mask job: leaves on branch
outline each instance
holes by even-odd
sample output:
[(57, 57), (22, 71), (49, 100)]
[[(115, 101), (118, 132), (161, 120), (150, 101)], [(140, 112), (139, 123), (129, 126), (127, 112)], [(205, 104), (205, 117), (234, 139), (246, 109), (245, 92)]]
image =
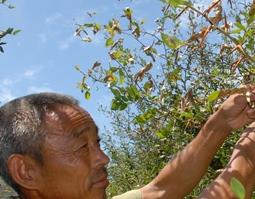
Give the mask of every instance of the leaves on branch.
[(96, 12), (91, 12), (87, 11), (86, 14), (90, 17), (92, 17), (96, 15)]
[(171, 36), (165, 33), (161, 33), (161, 38), (163, 43), (168, 47), (173, 50), (176, 50), (181, 47), (185, 45), (186, 43), (183, 41), (179, 39), (175, 36)]
[(156, 61), (154, 55), (155, 54), (157, 53), (156, 49), (153, 48), (153, 45), (149, 46), (147, 46), (143, 48), (144, 51), (146, 55), (151, 57), (154, 63)]
[(194, 99), (192, 89), (189, 89), (187, 93), (186, 93), (184, 97), (181, 98), (181, 111), (184, 112), (194, 101)]
[[(131, 133), (124, 136), (136, 136), (145, 143), (143, 139), (154, 138), (174, 140), (171, 144), (179, 147), (185, 145), (185, 140), (190, 140), (196, 134), (209, 114), (213, 112), (224, 98), (232, 94), (245, 92), (243, 88), (234, 88), (244, 82), (245, 75), (252, 76), (255, 72), (253, 61), (255, 44), (254, 37), (254, 2), (244, 10), (235, 18), (236, 1), (227, 0), (228, 4), (222, 7), (223, 0), (214, 1), (205, 8), (191, 5), (188, 1), (178, 0), (163, 0), (162, 15), (155, 19), (157, 26), (148, 32), (148, 27), (137, 21), (135, 14), (131, 8), (127, 7), (120, 11), (123, 18), (116, 17), (101, 27), (106, 49), (109, 55), (109, 68), (106, 63), (101, 67), (97, 61), (91, 67), (92, 75), (87, 77), (101, 87), (107, 85), (112, 95), (112, 100), (110, 113), (115, 117), (115, 122), (121, 126), (118, 130)], [(91, 23), (87, 23), (86, 32), (93, 31)], [(219, 159), (221, 166), (226, 159), (224, 153)], [(84, 98), (90, 98), (90, 92), (86, 94), (84, 89)], [(122, 114), (127, 117), (127, 121), (121, 119)], [(227, 10), (230, 6), (233, 6), (233, 10)], [(90, 36), (81, 31), (83, 36)], [(212, 162), (212, 169), (216, 166)], [(147, 149), (153, 150), (153, 147)]]
[(91, 69), (93, 70), (102, 65), (101, 64), (101, 63), (97, 61), (96, 61), (93, 65)]
[(132, 25), (134, 27), (132, 33), (136, 38), (139, 38), (141, 34), (140, 26), (137, 24), (139, 23), (133, 22)]
[(236, 69), (239, 65), (245, 58), (243, 56), (241, 57), (233, 63), (231, 64), (231, 68), (232, 70), (236, 70)]
[(120, 57), (121, 59), (121, 57), (123, 53), (121, 50), (114, 50), (109, 53), (111, 58), (111, 59), (116, 60), (118, 60)]
[(186, 6), (192, 6), (192, 3), (190, 1), (186, 0), (164, 0), (164, 2), (173, 7), (182, 8)]
[(210, 102), (212, 102), (218, 99), (218, 98), (229, 97), (230, 95), (237, 94), (242, 94), (246, 92), (247, 90), (247, 88), (245, 87), (239, 87), (241, 88), (226, 89), (222, 90), (214, 91), (207, 97), (207, 100)]
[(119, 21), (115, 19), (113, 19), (108, 23), (109, 24), (105, 26), (105, 28), (111, 37), (114, 37), (116, 33), (121, 34), (122, 31), (121, 30)]
[[(21, 33), (21, 30), (12, 28), (9, 28), (4, 31), (0, 31), (0, 41), (1, 41), (1, 38), (2, 40), (5, 36), (10, 35), (17, 35), (20, 31)], [(4, 50), (2, 46), (3, 45), (7, 44), (5, 43), (7, 42), (0, 42), (0, 47), (0, 52), (4, 53)]]
[(124, 10), (124, 15), (122, 15), (122, 17), (126, 17), (129, 21), (129, 28), (131, 31), (132, 27), (131, 25), (132, 23), (132, 14), (133, 12), (131, 8), (130, 7), (126, 7)]
[(210, 17), (210, 19), (213, 24), (213, 25), (217, 25), (222, 19), (223, 18), (222, 16), (222, 12), (223, 8), (222, 10), (221, 0), (219, 0), (215, 2), (212, 8), (214, 8), (215, 14), (215, 16), (214, 17)]
[(148, 63), (136, 74), (135, 73), (134, 79), (135, 81), (142, 80), (146, 72), (148, 72), (153, 66), (154, 65), (150, 62)]
[(152, 80), (150, 78), (144, 85), (143, 87), (146, 93), (149, 94), (150, 94), (154, 87), (154, 84)]

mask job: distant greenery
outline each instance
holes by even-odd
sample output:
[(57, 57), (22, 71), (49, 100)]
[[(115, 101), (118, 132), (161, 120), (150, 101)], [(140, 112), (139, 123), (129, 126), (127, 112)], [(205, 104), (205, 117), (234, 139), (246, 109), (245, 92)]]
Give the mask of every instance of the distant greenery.
[[(10, 28), (8, 28), (4, 30), (1, 30), (0, 28), (0, 52), (3, 53), (4, 53), (4, 49), (3, 46), (7, 44), (7, 43), (3, 41), (6, 36), (9, 35), (15, 35), (21, 31), (21, 30), (16, 29), (12, 28), (8, 27)], [(7, 3), (7, 0), (0, 0), (0, 5), (8, 7), (10, 9), (16, 8), (12, 5)]]
[[(107, 24), (101, 24), (93, 21), (93, 15), (90, 21), (77, 25), (76, 34), (84, 43), (93, 42), (89, 32), (93, 34), (103, 34), (110, 61), (100, 60), (100, 56), (94, 63), (88, 71), (83, 71), (82, 66), (75, 66), (82, 75), (82, 81), (78, 85), (87, 100), (93, 95), (90, 84), (97, 85), (99, 89), (107, 89), (112, 95), (112, 102), (99, 109), (111, 118), (113, 128), (106, 133), (106, 149), (112, 160), (109, 169), (112, 182), (108, 190), (109, 197), (143, 185), (152, 180), (169, 159), (194, 138), (210, 114), (214, 112), (222, 101), (229, 95), (241, 91), (237, 87), (243, 84), (254, 83), (255, 64), (254, 47), (254, 36), (255, 2), (249, 1), (215, 0), (207, 7), (196, 7), (201, 1), (173, 0), (161, 0), (161, 10), (152, 11), (159, 14), (154, 21), (145, 21), (137, 16), (130, 0), (130, 7), (123, 8), (119, 15), (109, 20)], [(232, 147), (239, 137), (238, 132), (230, 136), (213, 160), (207, 173), (197, 187), (187, 198), (195, 197), (218, 175), (218, 171), (226, 164), (232, 151)], [(144, 25), (155, 28), (149, 31)], [(149, 11), (144, 8), (144, 12)]]

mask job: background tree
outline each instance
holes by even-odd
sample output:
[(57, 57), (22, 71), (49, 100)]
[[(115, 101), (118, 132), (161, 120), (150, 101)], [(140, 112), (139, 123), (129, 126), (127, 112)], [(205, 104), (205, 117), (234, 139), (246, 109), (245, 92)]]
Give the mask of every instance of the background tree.
[[(254, 37), (255, 1), (247, 1), (215, 0), (207, 6), (198, 7), (195, 1), (191, 2), (184, 0), (161, 0), (162, 8), (158, 17), (155, 22), (150, 22), (155, 29), (151, 31), (146, 30), (143, 20), (136, 19), (135, 12), (132, 8), (132, 0), (129, 7), (123, 8), (121, 16), (109, 20), (108, 24), (100, 24), (96, 22), (88, 22), (77, 25), (76, 35), (86, 42), (94, 42), (88, 35), (89, 30), (96, 34), (103, 34), (111, 62), (97, 60), (87, 72), (83, 72), (80, 67), (76, 66), (77, 70), (82, 73), (83, 77), (79, 85), (81, 90), (85, 95), (86, 99), (90, 99), (91, 91), (89, 85), (97, 83), (99, 88), (109, 90), (112, 94), (111, 108), (101, 107), (101, 111), (111, 117), (113, 129), (109, 130), (106, 137), (105, 147), (112, 160), (109, 169), (112, 182), (108, 190), (110, 196), (118, 194), (131, 189), (139, 187), (149, 182), (175, 153), (194, 138), (208, 117), (229, 94), (243, 91), (241, 84), (254, 83)], [(226, 164), (233, 145), (238, 138), (238, 134), (233, 134), (225, 143), (212, 162), (206, 175), (194, 191), (187, 198), (195, 197), (217, 174), (220, 169)]]
[[(15, 35), (21, 31), (21, 30), (16, 29), (12, 28), (8, 27), (10, 28), (8, 28), (4, 30), (1, 30), (0, 28), (0, 52), (3, 53), (4, 51), (4, 50), (3, 46), (6, 45), (6, 42), (3, 41), (6, 36), (9, 35)], [(0, 4), (1, 6), (5, 6), (9, 8), (10, 9), (16, 8), (13, 5), (9, 4), (8, 4), (7, 0), (0, 0)]]

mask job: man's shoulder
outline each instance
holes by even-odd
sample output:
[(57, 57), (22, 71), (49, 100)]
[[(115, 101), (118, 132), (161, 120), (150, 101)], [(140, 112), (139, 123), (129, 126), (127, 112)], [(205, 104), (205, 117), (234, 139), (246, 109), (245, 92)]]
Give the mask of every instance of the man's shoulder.
[(125, 193), (124, 194), (113, 197), (112, 199), (142, 199), (141, 193), (140, 189), (136, 190), (132, 190)]

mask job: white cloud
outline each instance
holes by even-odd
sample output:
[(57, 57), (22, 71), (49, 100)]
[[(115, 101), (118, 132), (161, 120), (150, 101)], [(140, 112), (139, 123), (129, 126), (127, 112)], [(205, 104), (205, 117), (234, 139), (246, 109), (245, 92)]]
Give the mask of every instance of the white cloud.
[[(23, 84), (30, 84), (34, 85), (34, 79), (41, 69), (40, 65), (39, 67), (35, 67), (35, 66), (32, 68), (27, 69), (20, 73), (15, 74), (11, 77), (4, 78), (0, 83), (0, 102), (1, 104), (16, 98), (16, 96), (20, 95), (18, 88), (22, 86), (27, 86)], [(38, 87), (32, 86), (27, 89), (30, 93), (34, 92), (51, 91), (51, 89), (47, 87)]]
[(59, 43), (59, 49), (62, 50), (67, 50), (70, 46), (76, 39), (76, 37), (75, 39), (72, 35), (71, 37), (68, 37), (68, 38), (64, 40)]
[(25, 69), (21, 76), (18, 79), (18, 81), (23, 81), (25, 79), (34, 79), (38, 73), (42, 70), (43, 67), (39, 65), (33, 65), (35, 66), (27, 67), (27, 69)]
[(27, 78), (34, 78), (35, 74), (38, 73), (37, 69), (27, 69), (23, 74), (24, 77)]
[(32, 70), (28, 70), (24, 72), (24, 76), (30, 78), (28, 77), (33, 77), (35, 73), (36, 72)]
[(14, 82), (14, 81), (8, 78), (6, 78), (2, 81), (1, 85), (5, 86), (9, 86), (13, 84)]
[(69, 48), (70, 46), (70, 42), (68, 41), (64, 41), (66, 42), (61, 42), (59, 46), (60, 51), (61, 50), (65, 50)]
[(54, 91), (50, 88), (45, 86), (40, 87), (34, 86), (30, 87), (29, 87), (27, 91), (29, 93), (33, 93), (48, 92), (52, 92)]
[(45, 23), (49, 25), (51, 24), (55, 24), (56, 23), (63, 18), (63, 14), (59, 13), (57, 13), (53, 14), (53, 15), (48, 17), (45, 19)]
[(5, 103), (15, 98), (14, 94), (12, 93), (11, 89), (6, 88), (4, 87), (5, 88), (0, 88), (0, 101), (1, 103)]

